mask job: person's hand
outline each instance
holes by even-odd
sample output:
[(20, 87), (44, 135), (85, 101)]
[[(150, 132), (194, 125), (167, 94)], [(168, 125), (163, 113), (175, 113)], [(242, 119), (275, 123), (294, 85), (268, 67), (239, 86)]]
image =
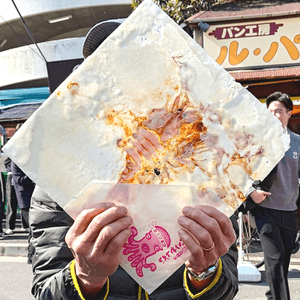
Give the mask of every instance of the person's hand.
[(191, 255), (185, 263), (187, 267), (191, 269), (194, 273), (199, 274), (209, 267), (215, 264), (218, 259), (223, 255), (227, 253), (230, 247), (236, 241), (236, 236), (230, 219), (224, 214), (215, 208), (214, 207), (201, 205), (196, 207), (184, 207), (182, 211), (184, 216), (179, 217), (178, 222), (181, 227), (178, 233), (181, 239), (190, 251)]
[(256, 204), (259, 204), (267, 198), (265, 197), (272, 195), (270, 194), (272, 193), (261, 190), (257, 190), (253, 191), (250, 195), (250, 196)]
[(98, 208), (83, 210), (78, 216), (66, 236), (66, 243), (73, 253), (75, 260), (75, 270), (82, 293), (88, 299), (94, 297), (101, 289), (106, 282), (108, 276), (112, 275), (117, 269), (119, 262), (119, 256), (123, 245), (131, 234), (130, 227), (133, 221), (131, 217), (127, 215), (127, 209), (123, 206), (117, 206), (112, 203), (106, 203), (101, 203)]

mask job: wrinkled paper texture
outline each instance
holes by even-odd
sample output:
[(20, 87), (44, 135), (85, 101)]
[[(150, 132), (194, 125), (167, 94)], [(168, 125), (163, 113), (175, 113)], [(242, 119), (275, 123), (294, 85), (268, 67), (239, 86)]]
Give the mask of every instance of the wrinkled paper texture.
[[(87, 196), (91, 188), (102, 191), (96, 201), (111, 199), (111, 191), (120, 191), (115, 195), (126, 195), (121, 202), (128, 206), (129, 211), (134, 217), (132, 236), (124, 250), (121, 265), (149, 294), (154, 290), (178, 268), (188, 258), (188, 251), (178, 239), (177, 219), (185, 205), (198, 205), (204, 203), (215, 206), (229, 216), (240, 204), (253, 181), (264, 179), (283, 156), (289, 145), (289, 136), (283, 132), (280, 122), (251, 94), (239, 84), (221, 67), (189, 36), (151, 1), (145, 0), (117, 30), (110, 35), (92, 55), (57, 88), (43, 104), (26, 122), (2, 149), (22, 170), (74, 218), (83, 208), (95, 205)], [(135, 164), (131, 156), (135, 134), (142, 129), (160, 141), (160, 146), (149, 159), (141, 156)], [(155, 240), (162, 242), (162, 248), (155, 248), (157, 252), (141, 261), (132, 254), (134, 244), (142, 251), (141, 247), (144, 236), (151, 236), (151, 247), (155, 246)], [(96, 180), (96, 185), (89, 184)], [(81, 192), (87, 188), (86, 194)]]

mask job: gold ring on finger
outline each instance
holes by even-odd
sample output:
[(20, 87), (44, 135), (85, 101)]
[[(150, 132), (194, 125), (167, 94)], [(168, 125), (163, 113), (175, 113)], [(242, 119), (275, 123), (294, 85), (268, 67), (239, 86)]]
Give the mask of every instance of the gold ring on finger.
[(210, 248), (206, 248), (202, 247), (204, 251), (209, 251), (213, 249), (215, 245), (214, 242), (213, 244)]

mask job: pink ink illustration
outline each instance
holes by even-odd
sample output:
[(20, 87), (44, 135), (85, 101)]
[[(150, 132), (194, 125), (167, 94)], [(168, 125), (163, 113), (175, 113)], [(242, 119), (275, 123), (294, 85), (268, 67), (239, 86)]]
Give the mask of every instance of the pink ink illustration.
[(160, 226), (156, 226), (156, 222), (154, 222), (148, 226), (152, 229), (144, 235), (145, 236), (140, 240), (136, 240), (134, 239), (138, 234), (136, 227), (132, 226), (131, 229), (131, 235), (128, 240), (123, 246), (124, 247), (123, 254), (126, 255), (130, 254), (127, 259), (131, 264), (132, 268), (136, 268), (136, 272), (139, 277), (144, 277), (142, 268), (149, 268), (153, 273), (157, 268), (155, 263), (147, 263), (147, 259), (151, 256), (155, 255), (158, 251), (166, 250), (170, 246), (171, 242), (170, 236), (166, 230)]

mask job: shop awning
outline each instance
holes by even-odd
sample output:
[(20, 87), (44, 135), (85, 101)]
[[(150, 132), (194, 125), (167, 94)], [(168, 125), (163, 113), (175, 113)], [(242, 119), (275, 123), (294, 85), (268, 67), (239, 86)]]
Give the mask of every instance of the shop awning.
[(296, 78), (300, 76), (300, 67), (291, 67), (289, 68), (267, 69), (260, 70), (238, 71), (233, 72), (229, 72), (237, 81), (252, 80), (257, 80), (263, 78), (268, 79), (273, 78), (271, 79), (284, 78)]
[(33, 103), (42, 102), (46, 100), (49, 96), (50, 92), (48, 87), (41, 87), (37, 88), (32, 88), (16, 89), (0, 90), (0, 108), (18, 104)]
[(19, 122), (20, 121), (24, 121), (28, 119), (34, 112), (35, 110), (39, 108), (42, 103), (34, 103), (30, 104), (22, 104), (1, 109), (0, 110), (0, 122), (15, 121)]
[(11, 121), (25, 121), (50, 95), (49, 88), (47, 87), (42, 87), (38, 88), (16, 89), (4, 90), (0, 90), (0, 122)]

